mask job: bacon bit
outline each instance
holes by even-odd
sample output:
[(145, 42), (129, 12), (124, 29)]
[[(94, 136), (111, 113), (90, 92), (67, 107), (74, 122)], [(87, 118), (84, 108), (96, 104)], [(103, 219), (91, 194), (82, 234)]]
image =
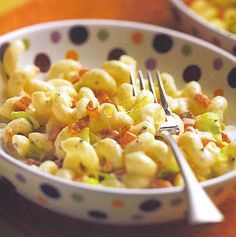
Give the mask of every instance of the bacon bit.
[(10, 128), (8, 129), (6, 129), (4, 134), (6, 142), (6, 145), (8, 149), (13, 149), (12, 140), (14, 134), (13, 133), (12, 129)]
[(182, 118), (183, 124), (184, 124), (184, 128), (185, 130), (189, 127), (193, 127), (196, 121), (195, 119), (187, 118)]
[(24, 96), (21, 98), (13, 104), (12, 109), (15, 111), (25, 111), (25, 110), (29, 105), (31, 102), (31, 98), (27, 96)]
[(79, 73), (75, 76), (71, 78), (71, 82), (74, 84), (76, 84), (84, 74), (90, 70), (91, 69), (86, 68), (82, 68), (77, 72)]
[(211, 101), (208, 96), (202, 93), (197, 93), (199, 94), (196, 94), (194, 98), (196, 102), (200, 104), (202, 106), (206, 108), (211, 104)]
[(164, 188), (171, 187), (173, 186), (171, 182), (167, 180), (161, 179), (156, 179), (152, 180), (150, 184), (150, 188)]
[(54, 143), (57, 137), (57, 136), (62, 129), (63, 128), (56, 127), (52, 128), (52, 129), (49, 133), (49, 140), (53, 142)]
[(117, 130), (111, 129), (108, 129), (100, 131), (101, 137), (103, 138), (107, 138), (116, 139), (120, 134)]
[(32, 165), (41, 166), (39, 165), (43, 162), (37, 160), (31, 159), (27, 159), (26, 164), (28, 165)]
[(105, 103), (113, 103), (111, 98), (110, 97), (107, 93), (100, 90), (95, 90), (94, 93), (98, 100), (100, 104)]
[(98, 111), (98, 107), (94, 107), (94, 105), (92, 101), (90, 100), (86, 108), (87, 108), (87, 112), (88, 112), (90, 118), (98, 118), (100, 116), (100, 112)]
[(112, 171), (113, 169), (112, 163), (103, 163), (105, 164), (101, 164), (100, 169), (100, 171), (105, 172), (107, 173)]
[(71, 132), (69, 133), (75, 134), (79, 133), (81, 130), (89, 125), (90, 120), (89, 116), (85, 116), (87, 117), (84, 117), (80, 119), (74, 123), (73, 123), (68, 126), (69, 131)]
[(231, 140), (229, 139), (227, 134), (223, 132), (220, 134), (222, 135), (222, 139), (224, 142), (231, 143)]
[(225, 146), (222, 142), (218, 142), (210, 139), (208, 138), (201, 138), (202, 143), (204, 147), (210, 142), (214, 142), (216, 145), (217, 146), (220, 148), (224, 147)]
[(137, 138), (138, 137), (134, 134), (128, 131), (125, 132), (116, 138), (116, 139), (123, 149), (124, 147), (125, 149), (126, 145), (127, 145), (131, 142)]

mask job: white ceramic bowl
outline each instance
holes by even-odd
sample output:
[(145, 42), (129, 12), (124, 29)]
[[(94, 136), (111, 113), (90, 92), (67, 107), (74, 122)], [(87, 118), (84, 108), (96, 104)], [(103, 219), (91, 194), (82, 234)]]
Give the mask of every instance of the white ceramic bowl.
[(179, 29), (183, 30), (185, 32), (201, 38), (210, 42), (217, 46), (222, 48), (226, 50), (235, 56), (236, 56), (236, 35), (216, 27), (200, 16), (194, 12), (187, 6), (185, 4), (182, 0), (169, 0), (169, 1), (173, 7), (173, 13), (175, 17)]
[[(229, 101), (231, 108), (236, 107), (235, 93), (236, 89), (236, 59), (229, 54), (207, 43), (187, 35), (159, 27), (145, 24), (120, 21), (102, 20), (71, 20), (37, 25), (19, 30), (0, 37), (1, 50), (5, 48), (7, 42), (19, 39), (24, 39), (28, 46), (28, 50), (22, 57), (22, 65), (36, 63), (43, 71), (47, 72), (49, 64), (65, 57), (65, 53), (70, 49), (79, 52), (81, 64), (89, 66), (99, 66), (108, 58), (116, 58), (125, 52), (137, 59), (139, 68), (154, 69), (158, 66), (161, 71), (170, 73), (176, 77), (179, 86), (190, 80), (200, 80), (203, 87), (210, 95), (216, 90), (220, 88), (224, 90), (225, 95)], [(0, 175), (15, 187), (18, 192), (39, 205), (57, 212), (73, 217), (96, 222), (119, 224), (137, 224), (158, 223), (176, 220), (185, 217), (187, 208), (185, 189), (178, 187), (163, 189), (124, 189), (90, 186), (65, 180), (36, 171), (5, 153), (3, 149), (0, 149)], [(236, 171), (235, 171), (214, 179), (201, 183), (216, 203), (222, 202), (232, 190), (236, 190)], [(229, 118), (230, 122), (236, 123), (236, 113), (231, 109)]]

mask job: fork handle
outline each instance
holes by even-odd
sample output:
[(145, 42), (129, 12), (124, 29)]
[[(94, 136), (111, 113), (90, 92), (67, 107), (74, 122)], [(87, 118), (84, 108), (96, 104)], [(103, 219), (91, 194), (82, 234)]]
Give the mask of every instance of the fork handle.
[(157, 134), (157, 135), (167, 141), (174, 155), (179, 166), (184, 179), (185, 184), (185, 188), (187, 192), (188, 196), (189, 208), (188, 213), (189, 217), (188, 219), (191, 225), (210, 223), (217, 223), (223, 221), (224, 217), (216, 206), (211, 200), (202, 187), (198, 181), (180, 149), (175, 140), (170, 133), (166, 132), (162, 132)]

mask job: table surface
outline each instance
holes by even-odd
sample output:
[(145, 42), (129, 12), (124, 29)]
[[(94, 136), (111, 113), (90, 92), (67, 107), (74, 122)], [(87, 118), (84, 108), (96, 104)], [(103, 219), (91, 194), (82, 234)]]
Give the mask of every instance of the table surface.
[[(7, 185), (0, 181), (0, 236), (7, 237), (58, 237), (71, 236), (98, 237), (123, 236), (136, 237), (151, 236), (178, 237), (182, 236), (193, 237), (236, 237), (236, 193), (232, 194), (230, 198), (220, 207), (225, 216), (225, 221), (217, 225), (209, 225), (194, 227), (190, 227), (185, 221), (160, 225), (129, 227), (122, 226), (118, 227), (93, 224), (80, 221), (59, 215), (35, 205), (19, 195)], [(0, 15), (0, 35), (21, 27), (42, 22), (66, 19), (87, 18), (97, 18), (120, 19), (156, 24), (172, 28), (176, 28), (175, 22), (172, 16), (166, 0), (80, 0), (27, 0), (27, 3), (22, 6), (8, 12)]]

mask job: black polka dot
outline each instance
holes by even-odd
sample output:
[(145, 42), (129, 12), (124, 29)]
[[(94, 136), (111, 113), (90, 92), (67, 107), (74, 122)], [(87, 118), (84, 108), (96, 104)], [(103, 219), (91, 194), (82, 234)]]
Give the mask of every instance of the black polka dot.
[(60, 198), (60, 194), (58, 190), (54, 187), (48, 184), (41, 184), (41, 186), (40, 187), (44, 194), (52, 198), (56, 199)]
[(200, 70), (199, 66), (195, 65), (191, 65), (187, 67), (186, 67), (183, 73), (183, 78), (185, 82), (195, 81), (199, 81), (202, 73), (201, 72), (201, 68)]
[(109, 59), (107, 60), (118, 60), (122, 55), (126, 54), (125, 50), (124, 50), (121, 48), (113, 48), (109, 53), (107, 58)]
[(4, 190), (5, 189), (13, 191), (16, 191), (16, 187), (14, 185), (11, 181), (8, 181), (10, 180), (3, 176), (0, 177), (0, 183), (4, 186)]
[(3, 43), (0, 47), (0, 61), (4, 60), (3, 59), (4, 54), (6, 50), (9, 45), (9, 43), (7, 42), (5, 43)]
[(228, 76), (228, 82), (230, 86), (230, 87), (235, 88), (236, 88), (236, 67), (234, 68), (230, 71), (230, 72)]
[(165, 53), (169, 51), (172, 47), (173, 45), (173, 41), (171, 37), (167, 35), (163, 34), (159, 34), (155, 36), (153, 42), (153, 46), (156, 51), (160, 53)]
[(156, 210), (160, 208), (161, 207), (161, 203), (157, 200), (149, 200), (147, 201), (146, 201), (142, 203), (141, 202), (140, 208), (142, 211), (146, 211), (147, 212)]
[(106, 219), (107, 217), (107, 215), (103, 212), (95, 210), (91, 210), (93, 211), (89, 211), (88, 214), (90, 217), (97, 219)]
[(82, 44), (88, 39), (89, 33), (87, 29), (88, 28), (86, 28), (82, 26), (76, 26), (72, 28), (71, 28), (69, 32), (69, 37), (71, 41), (75, 44)]

